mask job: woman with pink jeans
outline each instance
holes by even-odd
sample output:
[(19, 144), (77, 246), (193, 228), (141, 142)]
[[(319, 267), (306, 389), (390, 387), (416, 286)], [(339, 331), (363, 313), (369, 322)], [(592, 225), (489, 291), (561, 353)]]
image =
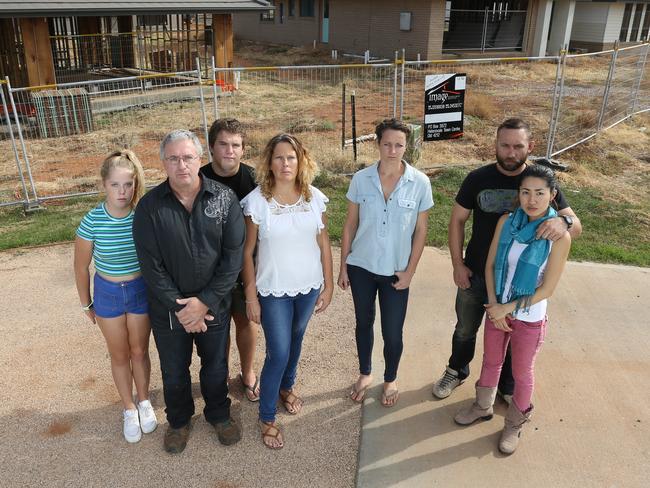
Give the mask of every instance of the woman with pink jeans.
[(543, 166), (531, 165), (522, 172), (519, 188), (519, 208), (511, 214), (502, 216), (497, 225), (486, 264), (486, 281), (489, 303), (485, 305), (487, 314), (484, 332), (484, 353), (481, 374), (476, 384), (476, 399), (472, 405), (460, 410), (454, 418), (459, 425), (468, 425), (478, 420), (490, 420), (493, 415), (493, 408), (500, 372), (509, 342), (512, 350), (512, 368), (515, 384), (513, 399), (506, 414), (504, 427), (499, 444), (499, 450), (507, 455), (513, 453), (517, 447), (522, 427), (530, 418), (533, 408), (531, 401), (534, 384), (534, 362), (544, 340), (547, 320), (546, 315), (547, 298), (551, 296), (560, 278), (570, 250), (571, 240), (568, 232), (554, 242), (535, 238), (537, 227), (547, 219), (555, 217), (556, 213), (551, 205), (557, 193), (557, 183), (553, 171)]

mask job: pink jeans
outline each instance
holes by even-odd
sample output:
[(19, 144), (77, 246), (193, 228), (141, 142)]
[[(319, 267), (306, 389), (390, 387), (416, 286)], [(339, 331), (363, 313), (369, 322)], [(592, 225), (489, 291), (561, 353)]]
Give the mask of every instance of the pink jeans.
[(513, 398), (516, 407), (523, 412), (530, 408), (534, 385), (534, 366), (536, 357), (544, 341), (547, 319), (536, 322), (528, 322), (505, 318), (513, 332), (507, 332), (497, 329), (490, 320), (486, 318), (484, 332), (484, 353), (481, 374), (477, 385), (484, 387), (497, 387), (502, 366), (509, 340), (511, 343), (512, 371), (515, 382)]

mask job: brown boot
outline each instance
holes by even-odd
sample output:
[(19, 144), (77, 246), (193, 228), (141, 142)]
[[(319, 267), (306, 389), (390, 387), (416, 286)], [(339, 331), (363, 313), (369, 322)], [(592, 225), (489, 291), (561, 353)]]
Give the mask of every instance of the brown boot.
[(520, 438), (523, 425), (530, 420), (533, 408), (532, 403), (526, 412), (520, 412), (513, 400), (508, 409), (505, 418), (505, 425), (500, 438), (499, 449), (503, 454), (511, 454), (516, 450)]
[(188, 422), (185, 426), (175, 429), (170, 426), (169, 425), (164, 437), (164, 448), (166, 452), (173, 454), (181, 453), (185, 449), (191, 430), (191, 422)]
[(237, 424), (230, 418), (223, 422), (213, 424), (215, 430), (219, 441), (223, 445), (233, 445), (241, 440), (241, 431)]
[(496, 396), (497, 387), (480, 387), (477, 382), (475, 386), (476, 392), (476, 399), (473, 404), (460, 410), (454, 418), (455, 422), (460, 425), (469, 425), (478, 420), (490, 420), (493, 416), (493, 406)]

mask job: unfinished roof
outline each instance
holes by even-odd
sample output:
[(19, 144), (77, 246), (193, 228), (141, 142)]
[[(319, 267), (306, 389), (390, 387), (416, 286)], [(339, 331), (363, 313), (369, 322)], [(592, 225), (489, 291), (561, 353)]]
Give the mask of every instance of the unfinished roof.
[(114, 1), (86, 0), (43, 0), (37, 1), (15, 0), (0, 0), (0, 17), (29, 17), (94, 16), (152, 14), (216, 13), (225, 13), (247, 11), (261, 11), (273, 8), (268, 1), (258, 0), (224, 0), (220, 1), (164, 0)]

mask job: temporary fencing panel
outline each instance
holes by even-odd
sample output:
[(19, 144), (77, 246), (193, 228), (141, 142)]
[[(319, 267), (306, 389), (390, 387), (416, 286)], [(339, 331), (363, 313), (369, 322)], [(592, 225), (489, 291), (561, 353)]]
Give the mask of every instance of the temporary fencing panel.
[[(458, 140), (436, 141), (436, 160), (428, 163), (454, 162), (459, 163), (474, 160), (490, 160), (495, 156), (492, 144), (488, 147), (476, 147), (475, 142), (477, 134), (489, 134), (491, 140), (497, 125), (505, 118), (517, 116), (525, 119), (531, 124), (537, 145), (536, 154), (544, 155), (555, 82), (557, 62), (556, 58), (496, 58), (481, 60), (406, 62), (404, 67), (403, 100), (403, 110), (398, 111), (398, 115), (412, 123), (423, 124), (425, 80), (428, 75), (460, 73), (466, 73), (464, 137)], [(428, 161), (422, 161), (421, 165), (426, 165)]]
[(552, 126), (551, 134), (552, 140), (549, 150), (550, 155), (555, 156), (592, 138), (601, 130), (606, 129), (650, 107), (648, 100), (648, 51), (650, 44), (646, 44), (596, 53), (563, 56), (555, 109), (551, 114)]
[[(154, 184), (165, 178), (159, 159), (159, 144), (165, 133), (178, 128), (191, 129), (205, 141), (209, 125), (216, 117), (236, 117), (248, 126), (245, 158), (253, 164), (270, 137), (281, 131), (298, 134), (320, 164), (334, 171), (351, 171), (357, 166), (350, 151), (340, 151), (352, 137), (350, 101), (354, 94), (357, 121), (356, 135), (368, 141), (378, 120), (395, 115), (414, 125), (424, 122), (424, 83), (428, 74), (466, 73), (464, 138), (423, 145), (421, 166), (448, 162), (485, 161), (494, 158), (494, 147), (477, 145), (478, 136), (493, 135), (495, 127), (504, 117), (520, 116), (531, 123), (537, 144), (536, 155), (556, 155), (585, 141), (606, 128), (640, 112), (650, 110), (650, 80), (647, 44), (600, 53), (541, 58), (507, 58), (405, 62), (401, 60), (382, 64), (223, 68), (201, 65), (195, 70), (68, 83), (51, 86), (13, 88), (5, 80), (1, 113), (0, 148), (7, 156), (0, 168), (0, 206), (22, 203), (28, 206), (41, 200), (97, 192), (99, 164), (109, 152), (125, 147), (132, 148), (144, 163), (147, 183)], [(371, 163), (377, 154), (373, 143), (359, 146), (359, 163)]]

